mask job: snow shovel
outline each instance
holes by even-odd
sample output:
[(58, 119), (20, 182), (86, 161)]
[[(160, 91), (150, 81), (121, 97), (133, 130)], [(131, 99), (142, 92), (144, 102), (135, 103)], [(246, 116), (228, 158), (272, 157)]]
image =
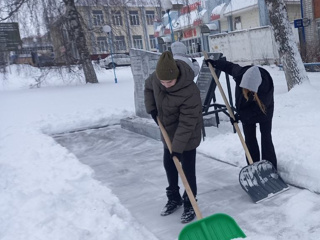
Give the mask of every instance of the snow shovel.
[[(228, 240), (236, 238), (245, 238), (246, 236), (237, 224), (233, 218), (223, 213), (219, 213), (203, 218), (185, 175), (181, 165), (177, 157), (173, 157), (173, 160), (186, 191), (190, 201), (194, 210), (198, 221), (189, 224), (185, 226), (182, 230), (179, 235), (179, 240)], [(172, 150), (171, 142), (168, 135), (158, 116), (157, 120), (163, 137), (171, 154)]]
[[(266, 160), (262, 160), (254, 163), (247, 147), (244, 139), (241, 133), (237, 122), (234, 122), (233, 125), (236, 130), (241, 142), (244, 149), (249, 162), (249, 165), (243, 168), (240, 172), (239, 177), (239, 181), (241, 186), (248, 194), (255, 203), (258, 203), (264, 200), (273, 196), (289, 189), (289, 187), (278, 174), (272, 163)], [(228, 102), (215, 71), (215, 70), (211, 64), (209, 64), (210, 71), (219, 89), (230, 116), (235, 120), (235, 117)], [(205, 60), (209, 58), (206, 52), (203, 52)]]

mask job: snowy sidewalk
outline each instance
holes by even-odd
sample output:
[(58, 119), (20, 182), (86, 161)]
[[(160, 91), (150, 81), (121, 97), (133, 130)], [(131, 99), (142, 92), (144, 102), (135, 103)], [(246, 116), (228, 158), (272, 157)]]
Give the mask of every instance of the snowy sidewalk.
[[(172, 215), (161, 217), (159, 213), (166, 202), (165, 191), (167, 184), (165, 173), (162, 164), (162, 142), (122, 129), (118, 125), (104, 128), (59, 135), (55, 137), (56, 141), (76, 155), (81, 162), (90, 166), (95, 172), (95, 178), (110, 188), (123, 204), (140, 223), (161, 240), (176, 240), (184, 225), (180, 223), (180, 217), (182, 213), (182, 208)], [(215, 160), (198, 152), (197, 159), (198, 205), (204, 217), (220, 212), (232, 216), (247, 236), (271, 236), (267, 239), (302, 239), (315, 240), (320, 238), (320, 196), (311, 192), (293, 187), (289, 190), (259, 204), (254, 204), (249, 197), (242, 189), (238, 181), (239, 173), (241, 169)], [(301, 204), (302, 200), (306, 204)], [(180, 186), (184, 189), (181, 182)]]

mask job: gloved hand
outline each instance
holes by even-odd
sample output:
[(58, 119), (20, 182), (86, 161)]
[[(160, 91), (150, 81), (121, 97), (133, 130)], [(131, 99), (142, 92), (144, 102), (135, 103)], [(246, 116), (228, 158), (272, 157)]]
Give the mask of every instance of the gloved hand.
[(191, 61), (192, 59), (192, 63), (195, 62), (197, 62), (197, 60), (192, 58)]
[(209, 63), (214, 67), (216, 67), (216, 60), (209, 59), (205, 59), (207, 60), (204, 60), (207, 66), (209, 67)]
[(157, 109), (155, 109), (150, 112), (152, 113), (150, 113), (153, 119), (158, 126), (158, 122), (157, 119), (158, 113)]
[(171, 157), (172, 159), (174, 156), (177, 157), (180, 161), (182, 157), (182, 153), (172, 152)]
[(230, 118), (230, 122), (232, 123), (233, 126), (235, 122), (238, 123), (240, 119), (240, 117), (238, 113), (234, 113), (234, 115), (235, 119), (234, 120), (231, 116)]

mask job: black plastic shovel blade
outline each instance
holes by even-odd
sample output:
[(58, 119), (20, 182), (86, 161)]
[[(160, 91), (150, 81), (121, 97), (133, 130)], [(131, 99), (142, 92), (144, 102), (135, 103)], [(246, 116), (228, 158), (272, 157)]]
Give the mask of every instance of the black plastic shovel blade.
[(179, 235), (179, 240), (229, 240), (237, 238), (245, 238), (246, 236), (241, 229), (237, 224), (233, 218), (226, 214), (220, 213), (215, 214), (189, 224), (183, 228)]
[(243, 168), (240, 172), (239, 177), (239, 181), (242, 187), (248, 194), (255, 203), (257, 203), (289, 189), (289, 187), (283, 180), (279, 175), (276, 170), (273, 166), (271, 162), (265, 160), (261, 160), (263, 161), (256, 162)]

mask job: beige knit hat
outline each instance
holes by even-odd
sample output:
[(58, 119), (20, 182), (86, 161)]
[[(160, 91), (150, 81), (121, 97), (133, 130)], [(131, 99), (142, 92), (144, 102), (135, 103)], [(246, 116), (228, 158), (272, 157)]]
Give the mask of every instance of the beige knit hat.
[(163, 52), (159, 59), (157, 63), (156, 69), (156, 73), (159, 80), (170, 80), (177, 79), (179, 74), (179, 70), (174, 59), (173, 58), (172, 53), (168, 51), (164, 51), (166, 52)]

